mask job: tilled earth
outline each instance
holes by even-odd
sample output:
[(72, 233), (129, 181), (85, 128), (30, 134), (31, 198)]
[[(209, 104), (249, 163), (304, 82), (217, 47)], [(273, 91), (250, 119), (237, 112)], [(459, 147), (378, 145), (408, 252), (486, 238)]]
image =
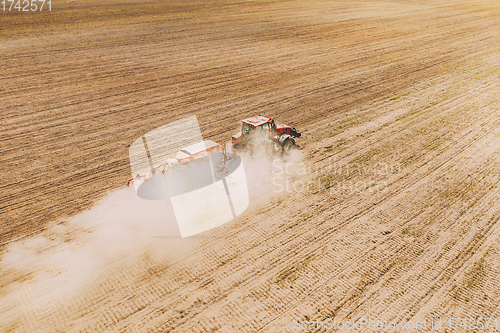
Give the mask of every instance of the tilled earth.
[[(0, 331), (21, 332), (119, 331), (124, 332), (294, 332), (294, 321), (379, 319), (398, 322), (398, 330), (363, 327), (360, 331), (398, 331), (402, 322), (420, 323), (419, 331), (431, 331), (431, 321), (443, 320), (442, 332), (467, 331), (451, 318), (492, 318), (488, 328), (477, 330), (495, 332), (500, 320), (500, 244), (499, 174), (500, 170), (500, 4), (495, 1), (241, 1), (230, 0), (214, 2), (108, 2), (74, 1), (52, 3), (52, 12), (24, 13), (0, 12), (0, 172), (0, 232), (1, 238)], [(149, 202), (146, 215), (134, 215), (141, 203), (124, 184), (130, 176), (128, 148), (138, 136), (172, 121), (196, 114), (205, 140), (226, 141), (238, 130), (240, 119), (259, 114), (271, 116), (302, 131), (299, 156), (272, 166), (248, 162), (246, 172), (265, 182), (252, 186), (250, 208), (234, 221), (194, 239), (177, 240), (145, 236), (148, 222), (155, 220), (158, 207)]]

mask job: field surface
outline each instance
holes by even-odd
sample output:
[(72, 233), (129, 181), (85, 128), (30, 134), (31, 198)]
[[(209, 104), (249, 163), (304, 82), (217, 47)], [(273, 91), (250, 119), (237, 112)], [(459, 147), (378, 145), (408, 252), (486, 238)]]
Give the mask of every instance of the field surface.
[[(260, 332), (323, 331), (312, 327), (296, 331), (294, 321), (379, 319), (398, 322), (398, 329), (366, 327), (358, 331), (397, 332), (404, 322), (421, 325), (405, 331), (431, 331), (431, 322), (442, 320), (442, 332), (470, 331), (449, 318), (492, 318), (480, 332), (500, 332), (500, 104), (500, 3), (496, 1), (263, 0), (259, 1), (53, 1), (51, 12), (0, 12), (0, 332)], [(157, 203), (140, 201), (125, 183), (130, 176), (128, 148), (135, 139), (156, 127), (196, 114), (204, 139), (227, 141), (238, 129), (241, 119), (259, 114), (271, 116), (302, 131), (297, 154), (272, 166), (269, 161), (247, 160), (245, 166), (251, 181), (249, 209), (236, 220), (193, 239), (177, 240), (151, 236), (151, 229), (161, 228), (161, 209)]]

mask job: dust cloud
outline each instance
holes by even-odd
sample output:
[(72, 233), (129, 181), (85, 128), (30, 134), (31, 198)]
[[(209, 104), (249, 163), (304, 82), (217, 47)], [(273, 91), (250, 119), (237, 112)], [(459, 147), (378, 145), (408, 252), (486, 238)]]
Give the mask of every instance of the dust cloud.
[[(0, 321), (7, 331), (35, 332), (53, 331), (52, 322), (64, 322), (70, 325), (72, 316), (76, 320), (82, 312), (90, 311), (93, 305), (106, 300), (116, 291), (114, 285), (132, 285), (135, 281), (148, 277), (152, 268), (159, 266), (167, 267), (193, 254), (201, 246), (209, 242), (211, 238), (171, 239), (166, 229), (167, 207), (164, 201), (146, 200), (139, 198), (132, 187), (126, 187), (112, 192), (90, 209), (64, 220), (38, 235), (19, 240), (7, 245), (0, 258)], [(269, 202), (273, 196), (284, 195), (273, 193), (269, 190), (274, 163), (295, 163), (300, 159), (300, 152), (295, 152), (286, 158), (271, 156), (262, 151), (242, 156), (248, 186), (251, 205), (244, 214)], [(62, 316), (71, 320), (57, 320)]]
[[(137, 278), (146, 273), (149, 267), (147, 257), (159, 256), (158, 248), (155, 244), (162, 243), (161, 262), (166, 265), (181, 259), (188, 254), (194, 244), (190, 241), (164, 238), (165, 230), (166, 207), (164, 202), (143, 200), (136, 196), (134, 189), (130, 187), (117, 190), (112, 192), (92, 208), (65, 220), (39, 235), (14, 242), (8, 245), (4, 251), (0, 263), (1, 278), (0, 283), (0, 322), (13, 330), (27, 331), (40, 329), (45, 319), (68, 311), (67, 305), (75, 302), (84, 307), (100, 297), (107, 291), (101, 284), (110, 277), (111, 270), (115, 274), (117, 265), (125, 276)], [(138, 261), (143, 263), (141, 267), (133, 266)], [(181, 240), (183, 246), (178, 246)]]

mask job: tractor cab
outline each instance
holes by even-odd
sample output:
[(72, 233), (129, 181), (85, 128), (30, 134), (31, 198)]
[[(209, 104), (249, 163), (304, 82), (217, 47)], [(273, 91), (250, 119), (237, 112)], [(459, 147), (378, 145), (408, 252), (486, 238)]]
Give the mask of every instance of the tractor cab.
[(241, 132), (233, 136), (232, 141), (233, 144), (240, 144), (246, 139), (250, 137), (262, 137), (273, 136), (276, 131), (276, 126), (274, 122), (274, 119), (266, 117), (261, 116), (258, 116), (245, 119), (242, 122)]
[(261, 133), (268, 133), (272, 134), (276, 127), (273, 119), (261, 116), (258, 116), (250, 118), (244, 119), (242, 122), (242, 132), (241, 130), (242, 135), (246, 135), (250, 133), (255, 130), (263, 131)]

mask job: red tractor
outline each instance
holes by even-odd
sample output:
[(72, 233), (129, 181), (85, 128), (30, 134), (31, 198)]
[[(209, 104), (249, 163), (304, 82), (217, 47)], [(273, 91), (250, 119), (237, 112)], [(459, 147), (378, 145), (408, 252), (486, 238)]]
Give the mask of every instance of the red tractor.
[(233, 151), (236, 151), (244, 149), (254, 151), (260, 147), (262, 147), (266, 150), (281, 153), (288, 153), (292, 148), (296, 148), (295, 138), (302, 136), (296, 129), (286, 125), (280, 124), (275, 124), (274, 119), (262, 116), (258, 116), (249, 118), (242, 120), (242, 130), (232, 137), (232, 143)]

